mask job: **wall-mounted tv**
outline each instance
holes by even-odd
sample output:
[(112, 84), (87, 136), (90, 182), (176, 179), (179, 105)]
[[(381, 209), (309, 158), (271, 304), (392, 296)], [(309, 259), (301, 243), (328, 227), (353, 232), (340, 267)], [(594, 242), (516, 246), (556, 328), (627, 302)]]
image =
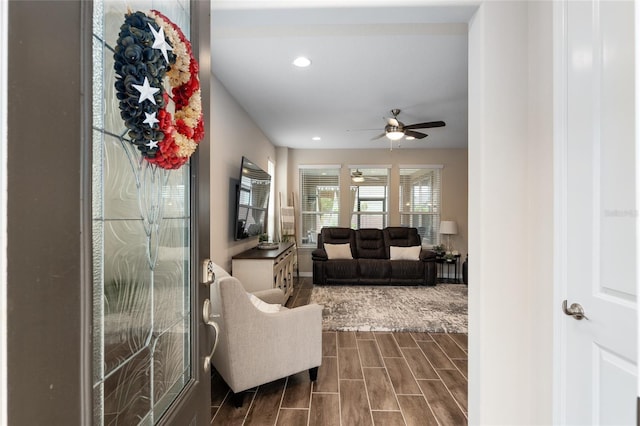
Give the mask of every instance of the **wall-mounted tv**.
[(271, 180), (271, 176), (247, 158), (243, 156), (241, 165), (240, 176), (236, 194), (237, 199), (235, 241), (260, 235), (267, 232), (267, 217)]

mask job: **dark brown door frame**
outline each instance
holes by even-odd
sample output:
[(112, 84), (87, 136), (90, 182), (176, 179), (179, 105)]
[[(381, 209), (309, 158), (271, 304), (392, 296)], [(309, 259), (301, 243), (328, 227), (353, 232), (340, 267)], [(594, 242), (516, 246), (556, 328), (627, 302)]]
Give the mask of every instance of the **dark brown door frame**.
[(7, 234), (7, 340), (8, 422), (12, 425), (33, 425), (37, 424), (66, 425), (90, 424), (92, 415), (91, 384), (91, 227), (90, 193), (91, 179), (91, 2), (75, 1), (12, 1), (8, 5), (8, 97), (7, 120), (8, 155)]

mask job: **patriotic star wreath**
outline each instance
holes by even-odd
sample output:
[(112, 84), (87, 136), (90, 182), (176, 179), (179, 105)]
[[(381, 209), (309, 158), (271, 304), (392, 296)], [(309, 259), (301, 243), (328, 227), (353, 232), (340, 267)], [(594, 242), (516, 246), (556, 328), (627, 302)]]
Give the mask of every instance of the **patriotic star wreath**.
[[(121, 27), (114, 53), (116, 79), (115, 86), (120, 110), (132, 144), (136, 146), (147, 161), (165, 169), (177, 169), (187, 162), (204, 136), (200, 85), (198, 77), (199, 66), (193, 54), (191, 45), (178, 26), (161, 13), (152, 9), (148, 14), (139, 11), (127, 14)], [(171, 99), (175, 107), (173, 115), (170, 110)]]

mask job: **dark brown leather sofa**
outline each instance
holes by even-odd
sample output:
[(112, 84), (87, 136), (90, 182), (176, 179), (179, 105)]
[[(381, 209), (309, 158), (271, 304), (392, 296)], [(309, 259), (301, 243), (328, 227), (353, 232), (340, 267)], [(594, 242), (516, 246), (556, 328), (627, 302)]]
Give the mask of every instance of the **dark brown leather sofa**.
[[(400, 227), (389, 227), (382, 229), (364, 229), (354, 230), (349, 228), (335, 227), (324, 227), (318, 237), (318, 247), (312, 252), (313, 270), (313, 284), (368, 284), (391, 285), (436, 285), (436, 252), (422, 248), (418, 260), (390, 260), (390, 251), (392, 246), (400, 247), (421, 246), (421, 238), (416, 228)], [(329, 259), (324, 243), (331, 244), (349, 244), (353, 259)]]

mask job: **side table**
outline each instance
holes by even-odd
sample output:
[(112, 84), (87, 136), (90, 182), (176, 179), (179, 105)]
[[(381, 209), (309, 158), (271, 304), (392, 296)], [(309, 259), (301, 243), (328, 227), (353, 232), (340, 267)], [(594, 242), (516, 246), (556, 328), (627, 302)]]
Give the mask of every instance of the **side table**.
[[(438, 265), (438, 281), (442, 282), (453, 283), (459, 283), (458, 272), (458, 266), (461, 255), (457, 254), (458, 255), (449, 255), (448, 257), (444, 255), (438, 255), (436, 258), (436, 262)], [(450, 269), (452, 265), (454, 269), (454, 278), (450, 278)], [(444, 273), (445, 269), (446, 265), (446, 279)]]

